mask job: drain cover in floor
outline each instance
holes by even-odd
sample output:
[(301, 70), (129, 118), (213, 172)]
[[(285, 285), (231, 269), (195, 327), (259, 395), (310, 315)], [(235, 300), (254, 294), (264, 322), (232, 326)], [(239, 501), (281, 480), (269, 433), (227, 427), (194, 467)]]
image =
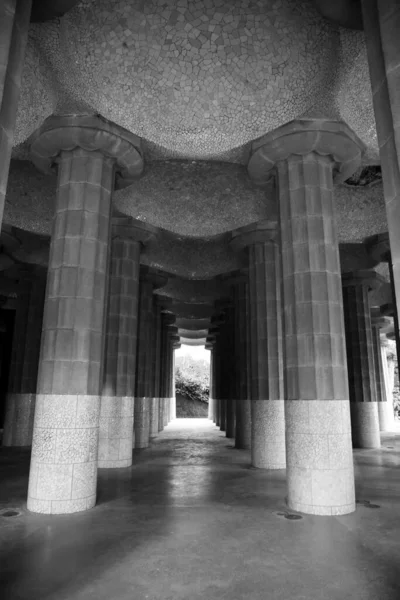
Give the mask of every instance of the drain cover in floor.
[(16, 517), (20, 515), (21, 514), (18, 510), (10, 509), (2, 509), (4, 510), (0, 510), (0, 516), (5, 517)]
[(303, 517), (299, 515), (291, 513), (285, 512), (278, 512), (277, 515), (279, 516), (283, 516), (285, 519), (290, 520), (301, 520)]

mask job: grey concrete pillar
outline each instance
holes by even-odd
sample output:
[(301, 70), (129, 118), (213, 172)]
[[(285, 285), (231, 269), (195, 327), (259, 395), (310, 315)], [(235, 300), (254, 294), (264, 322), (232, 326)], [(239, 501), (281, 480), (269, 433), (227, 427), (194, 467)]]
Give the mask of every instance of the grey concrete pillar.
[(36, 398), (36, 389), (45, 295), (46, 279), (46, 271), (41, 268), (28, 268), (21, 272), (17, 304), (12, 349), (8, 391), (6, 402), (6, 409), (3, 440), (3, 446), (31, 446)]
[[(175, 315), (166, 312), (162, 314), (161, 354), (161, 384), (160, 388), (162, 393), (163, 415), (163, 425), (164, 427), (168, 425), (170, 419), (171, 389), (171, 375), (172, 365), (171, 361), (172, 347), (172, 343), (170, 338), (171, 332), (171, 328), (176, 320)], [(172, 330), (172, 334), (175, 334), (176, 328)]]
[(154, 342), (153, 365), (154, 391), (154, 396), (152, 400), (152, 407), (150, 417), (150, 437), (154, 437), (159, 433), (160, 417), (160, 393), (161, 349), (161, 308), (155, 295), (153, 299), (154, 327), (154, 334), (153, 338)]
[(249, 280), (250, 336), (251, 421), (252, 425), (251, 450), (252, 454), (252, 465), (259, 468), (281, 469), (286, 467), (284, 398), (283, 387), (282, 324), (280, 259), (277, 238), (277, 223), (261, 222), (260, 223), (239, 229), (234, 234), (233, 243), (248, 248)]
[(371, 323), (371, 309), (369, 299), (369, 291), (379, 284), (379, 275), (374, 271), (359, 271), (344, 274), (342, 278), (348, 370), (350, 399), (351, 419), (353, 447), (358, 448), (380, 448), (379, 424), (373, 343)]
[(258, 183), (264, 183), (271, 177), (274, 167), (277, 175), (278, 199), (282, 255), (282, 269), (284, 305), (284, 363), (286, 446), (288, 505), (292, 509), (311, 514), (334, 515), (350, 513), (355, 510), (355, 501), (345, 340), (339, 256), (336, 229), (333, 192), (333, 171), (337, 180), (347, 179), (360, 164), (363, 145), (345, 124), (332, 121), (302, 119), (289, 123), (254, 142), (248, 168), (251, 178)]
[(31, 148), (31, 157), (36, 166), (48, 173), (53, 164), (58, 164), (58, 184), (48, 271), (39, 367), (28, 497), (28, 509), (34, 512), (49, 513), (73, 513), (91, 508), (95, 503), (96, 498), (100, 397), (103, 380), (103, 357), (104, 353), (108, 251), (110, 232), (111, 195), (114, 185), (115, 171), (130, 178), (140, 173), (143, 167), (140, 149), (140, 139), (102, 119), (87, 116), (49, 117), (35, 136)]
[(398, 234), (400, 222), (399, 212), (400, 208), (400, 54), (400, 39), (398, 33), (400, 18), (400, 4), (394, 0), (362, 0), (363, 21), (371, 81), (372, 92), (376, 126), (383, 178), (383, 184), (393, 270), (393, 276), (397, 309), (397, 316), (400, 311), (400, 239)]
[(166, 279), (160, 272), (141, 266), (139, 301), (139, 325), (137, 359), (137, 372), (134, 415), (135, 439), (135, 449), (148, 448), (150, 440), (150, 425), (154, 394), (154, 364), (153, 355), (155, 351), (154, 334), (153, 290), (165, 284)]
[(0, 4), (0, 158), (0, 230), (2, 222), (10, 162), (14, 136), (24, 59), (27, 41), (32, 0), (3, 0)]
[(140, 255), (143, 244), (147, 244), (156, 234), (151, 227), (126, 218), (114, 218), (112, 226), (111, 249), (109, 264), (109, 288), (104, 359), (103, 387), (100, 408), (98, 462), (98, 468), (118, 468), (127, 467), (132, 464), (132, 447), (134, 447), (134, 404), (136, 373), (138, 316)]
[(371, 316), (372, 337), (374, 358), (376, 385), (379, 428), (381, 432), (388, 432), (393, 431), (394, 423), (394, 415), (392, 402), (390, 402), (386, 393), (386, 387), (384, 367), (384, 362), (386, 362), (386, 350), (381, 341), (381, 329), (388, 326), (390, 320), (381, 316), (379, 311), (372, 311)]

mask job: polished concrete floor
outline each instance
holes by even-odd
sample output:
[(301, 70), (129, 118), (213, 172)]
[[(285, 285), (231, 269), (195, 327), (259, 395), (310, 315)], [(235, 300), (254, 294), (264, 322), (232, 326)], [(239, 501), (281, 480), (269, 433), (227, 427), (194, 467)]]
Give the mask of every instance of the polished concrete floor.
[(27, 513), (25, 502), (30, 455), (23, 451), (0, 449), (0, 508), (16, 508), (22, 513), (16, 517), (0, 517), (0, 597), (4, 600), (81, 600), (85, 599), (108, 600), (237, 600), (400, 600), (400, 432), (384, 436), (382, 450), (359, 451), (355, 453), (358, 504), (356, 513), (343, 517), (314, 517), (304, 515), (302, 520), (288, 520), (278, 514), (285, 511), (285, 475), (283, 471), (273, 473), (249, 468), (249, 453), (233, 449), (231, 441), (206, 419), (178, 419), (157, 437), (151, 448), (134, 455), (134, 467), (118, 471), (102, 470), (99, 477), (97, 506), (89, 512), (66, 516), (43, 516)]

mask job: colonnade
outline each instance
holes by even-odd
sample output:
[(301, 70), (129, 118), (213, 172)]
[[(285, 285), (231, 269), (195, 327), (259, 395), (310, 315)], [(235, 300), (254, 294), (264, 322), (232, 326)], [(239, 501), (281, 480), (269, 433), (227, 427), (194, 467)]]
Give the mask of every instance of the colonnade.
[[(374, 276), (370, 273), (341, 273), (334, 204), (334, 182), (346, 180), (360, 166), (364, 145), (344, 122), (321, 119), (299, 119), (286, 124), (253, 142), (247, 171), (256, 185), (276, 178), (278, 218), (247, 226), (232, 233), (232, 251), (245, 253), (246, 269), (229, 283), (231, 294), (217, 302), (206, 346), (212, 349), (212, 419), (242, 448), (251, 448), (253, 466), (271, 469), (287, 468), (288, 507), (310, 514), (342, 515), (355, 510), (352, 442), (361, 447), (379, 447), (379, 430), (389, 426), (378, 403), (385, 402), (380, 372), (378, 339), (367, 298)], [(14, 444), (33, 436), (27, 508), (40, 513), (65, 513), (86, 510), (96, 503), (97, 467), (117, 468), (130, 465), (132, 447), (142, 450), (173, 416), (173, 349), (180, 343), (173, 317), (153, 293), (166, 282), (165, 274), (141, 265), (141, 252), (156, 239), (152, 227), (112, 218), (112, 194), (115, 186), (129, 185), (142, 173), (144, 161), (140, 138), (100, 117), (86, 115), (49, 117), (32, 139), (31, 159), (40, 170), (59, 174), (45, 293), (43, 281), (20, 295), (19, 313), (26, 337), (23, 359), (16, 345), (13, 351), (13, 372), (5, 439)], [(400, 7), (396, 2), (362, 2), (385, 193), (393, 282), (398, 312), (400, 305), (400, 242), (399, 237), (400, 175), (400, 42), (394, 25), (400, 17)], [(31, 3), (20, 0), (5, 0), (0, 9), (4, 41), (0, 55), (0, 219), (3, 210)], [(44, 305), (39, 356), (37, 360), (38, 321), (28, 315)], [(31, 369), (25, 377), (20, 367)]]

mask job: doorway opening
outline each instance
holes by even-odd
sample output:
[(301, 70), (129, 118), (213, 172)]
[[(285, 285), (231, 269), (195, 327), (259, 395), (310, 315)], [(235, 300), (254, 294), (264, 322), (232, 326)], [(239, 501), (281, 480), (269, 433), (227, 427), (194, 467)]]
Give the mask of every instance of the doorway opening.
[(180, 349), (175, 350), (175, 369), (176, 413), (177, 419), (182, 418), (207, 418), (208, 414), (209, 393), (210, 379), (210, 351), (205, 349), (204, 346), (196, 346), (182, 345)]

